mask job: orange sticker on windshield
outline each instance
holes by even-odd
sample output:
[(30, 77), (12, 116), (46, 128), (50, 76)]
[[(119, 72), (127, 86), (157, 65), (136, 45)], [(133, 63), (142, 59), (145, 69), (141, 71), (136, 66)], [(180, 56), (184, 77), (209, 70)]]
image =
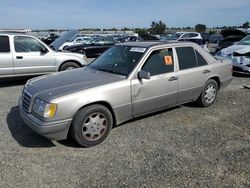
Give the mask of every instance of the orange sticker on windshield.
[(173, 64), (172, 57), (173, 56), (164, 56), (165, 64), (166, 65), (172, 65)]

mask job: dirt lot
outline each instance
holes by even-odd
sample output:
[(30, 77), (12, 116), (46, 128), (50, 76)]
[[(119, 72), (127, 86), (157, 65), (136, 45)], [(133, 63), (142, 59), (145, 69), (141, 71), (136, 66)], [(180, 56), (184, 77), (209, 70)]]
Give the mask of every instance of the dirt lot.
[(24, 124), (20, 118), (16, 105), (26, 78), (0, 80), (0, 183), (0, 187), (132, 187), (250, 187), (250, 90), (241, 88), (245, 84), (250, 85), (250, 78), (237, 76), (227, 89), (221, 91), (215, 104), (208, 108), (199, 108), (193, 105), (186, 105), (174, 108), (129, 122), (113, 129), (109, 137), (104, 143), (92, 148), (79, 148), (71, 141), (50, 141), (36, 134)]

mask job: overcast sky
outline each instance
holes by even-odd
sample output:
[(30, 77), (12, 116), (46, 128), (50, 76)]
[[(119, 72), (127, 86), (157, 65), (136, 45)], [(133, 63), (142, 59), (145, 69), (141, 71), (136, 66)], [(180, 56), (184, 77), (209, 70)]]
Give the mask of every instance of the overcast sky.
[(0, 0), (0, 28), (7, 28), (12, 29), (16, 28), (39, 29), (48, 29), (52, 28), (61, 29), (99, 28), (110, 28), (114, 27), (118, 28), (125, 27), (149, 27), (151, 22), (161, 20), (165, 22), (168, 27), (184, 27), (189, 26), (194, 27), (197, 23), (201, 23), (205, 24), (209, 27), (215, 26), (234, 25), (240, 25), (245, 22), (250, 20), (250, 0), (175, 0), (171, 1), (163, 0), (39, 0)]

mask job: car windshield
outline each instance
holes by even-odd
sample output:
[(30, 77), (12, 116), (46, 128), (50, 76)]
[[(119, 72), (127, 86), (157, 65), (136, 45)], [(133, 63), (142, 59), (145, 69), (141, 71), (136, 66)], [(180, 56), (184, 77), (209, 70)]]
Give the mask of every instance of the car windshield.
[(109, 49), (92, 63), (88, 66), (91, 68), (102, 71), (120, 75), (128, 76), (133, 69), (146, 51), (146, 48), (136, 47), (126, 46), (122, 46), (116, 45)]
[(238, 45), (250, 45), (250, 35), (244, 38), (240, 41), (239, 40)]

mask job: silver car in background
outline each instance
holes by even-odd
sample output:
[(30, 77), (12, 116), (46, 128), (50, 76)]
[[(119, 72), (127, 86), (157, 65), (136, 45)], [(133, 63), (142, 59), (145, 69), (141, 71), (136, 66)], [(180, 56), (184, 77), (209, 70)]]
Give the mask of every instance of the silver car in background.
[(65, 139), (70, 134), (77, 143), (82, 146), (89, 147), (98, 144), (104, 140), (114, 126), (131, 119), (154, 112), (181, 104), (195, 101), (198, 105), (206, 107), (214, 103), (217, 96), (217, 92), (232, 81), (232, 66), (230, 62), (217, 60), (195, 43), (185, 42), (176, 42), (172, 43), (160, 42), (134, 42), (118, 44), (109, 49), (92, 63), (84, 68), (58, 73), (48, 76), (37, 77), (28, 81), (23, 90), (22, 96), (19, 103), (19, 111), (25, 123), (38, 133), (50, 139), (60, 140)]
[(15, 76), (36, 75), (47, 74), (59, 71), (67, 70), (81, 67), (87, 65), (87, 61), (85, 56), (81, 54), (61, 52), (57, 52), (53, 50), (44, 43), (38, 39), (34, 37), (26, 35), (14, 34), (5, 34), (1, 33), (0, 36), (0, 77), (11, 77)]

